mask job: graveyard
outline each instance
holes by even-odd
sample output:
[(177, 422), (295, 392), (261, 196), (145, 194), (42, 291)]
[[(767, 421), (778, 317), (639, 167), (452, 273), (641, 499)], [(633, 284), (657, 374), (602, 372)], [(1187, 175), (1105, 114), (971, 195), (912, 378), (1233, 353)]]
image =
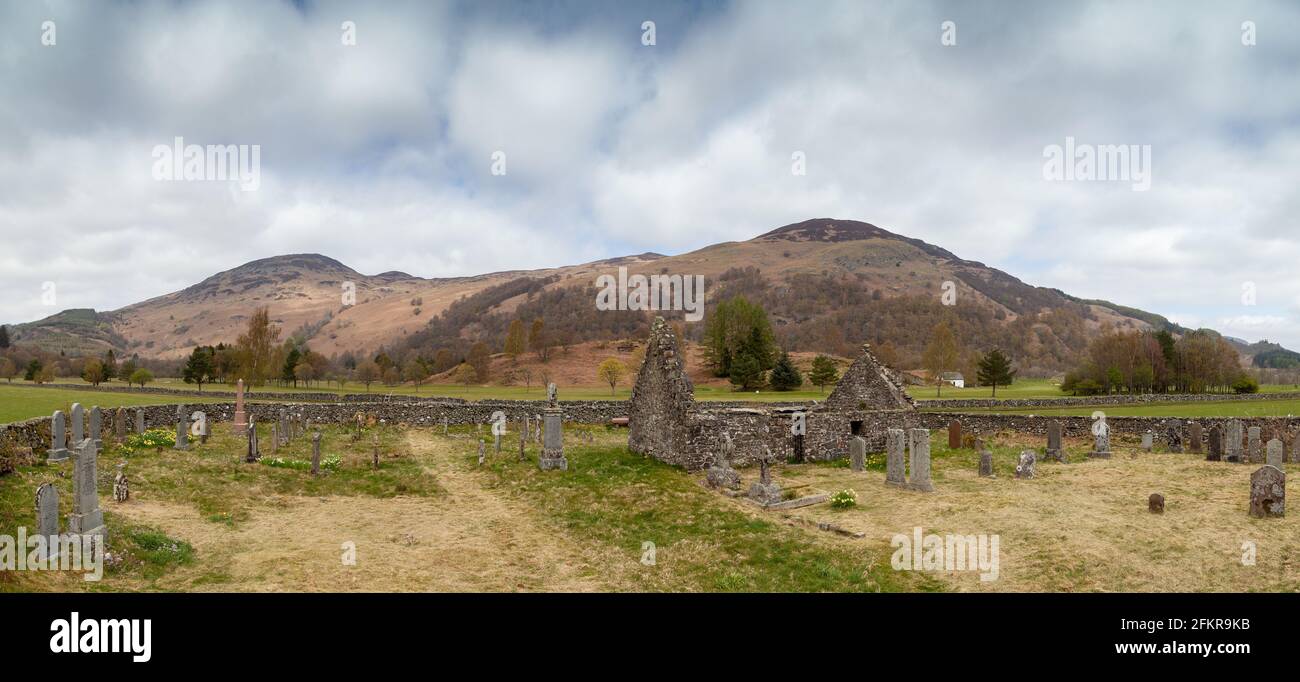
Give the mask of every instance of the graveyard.
[[(669, 327), (657, 322), (629, 404), (623, 419), (548, 387), (545, 401), (493, 405), (425, 403), (295, 404), (245, 401), (241, 384), (235, 404), (149, 405), (117, 409), (78, 405), (4, 428), (11, 470), (0, 476), (0, 536), (104, 537), (107, 549), (100, 581), (66, 570), (0, 571), (0, 591), (473, 592), (975, 592), (1279, 592), (1300, 590), (1300, 526), (1285, 510), (1286, 475), (1300, 469), (1290, 421), (1103, 419), (929, 413), (921, 410), (867, 347), (828, 399), (814, 404), (741, 407), (696, 404)], [(987, 557), (970, 550), (970, 566), (943, 561), (943, 539), (976, 540), (996, 555), (992, 571), (971, 570)]]

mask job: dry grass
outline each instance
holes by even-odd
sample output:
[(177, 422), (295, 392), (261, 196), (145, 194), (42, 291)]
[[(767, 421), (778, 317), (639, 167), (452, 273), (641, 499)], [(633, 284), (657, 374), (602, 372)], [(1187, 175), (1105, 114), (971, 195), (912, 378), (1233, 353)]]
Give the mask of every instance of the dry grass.
[[(1295, 512), (1283, 519), (1253, 519), (1247, 513), (1250, 474), (1259, 466), (1204, 461), (1202, 454), (1139, 454), (1133, 444), (1117, 444), (1111, 460), (1087, 460), (1085, 442), (1069, 442), (1070, 464), (1039, 463), (1033, 481), (1014, 478), (1015, 454), (1038, 443), (999, 438), (994, 449), (997, 479), (979, 479), (974, 456), (968, 451), (951, 452), (936, 438), (933, 443), (935, 492), (926, 494), (887, 487), (881, 471), (857, 473), (840, 466), (787, 466), (781, 473), (785, 481), (811, 484), (832, 491), (853, 488), (858, 492), (858, 506), (840, 513), (823, 506), (794, 511), (803, 517), (830, 521), (867, 534), (867, 540), (889, 541), (897, 532), (910, 535), (916, 526), (935, 534), (998, 534), (1000, 538), (1000, 579), (982, 583), (974, 572), (937, 573), (952, 589), (964, 591), (1300, 591), (1300, 520)], [(1148, 495), (1158, 492), (1167, 498), (1164, 515), (1148, 513)], [(1243, 546), (1247, 541), (1256, 543), (1256, 566), (1242, 565)], [(1300, 466), (1287, 465), (1292, 478), (1300, 472)]]

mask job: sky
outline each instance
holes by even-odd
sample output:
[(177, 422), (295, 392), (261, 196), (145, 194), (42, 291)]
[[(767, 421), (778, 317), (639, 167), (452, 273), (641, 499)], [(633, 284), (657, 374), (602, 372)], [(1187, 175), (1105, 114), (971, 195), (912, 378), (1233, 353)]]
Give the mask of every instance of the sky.
[[(773, 2), (276, 2), (75, 2), (0, 0), (0, 322), (28, 322), (67, 308), (110, 310), (177, 290), (248, 261), (285, 253), (322, 253), (369, 275), (394, 269), (429, 278), (557, 266), (647, 251), (676, 254), (815, 217), (863, 220), (1007, 271), (1029, 283), (1133, 306), (1252, 341), (1266, 339), (1300, 347), (1300, 2)], [(257, 146), (257, 183), (217, 179), (209, 163), (195, 180), (170, 180), (159, 164), (178, 136), (187, 144)], [(1069, 141), (1070, 149), (1130, 148), (1149, 174), (1146, 188), (1108, 168), (1096, 179), (1052, 175), (1045, 160)]]

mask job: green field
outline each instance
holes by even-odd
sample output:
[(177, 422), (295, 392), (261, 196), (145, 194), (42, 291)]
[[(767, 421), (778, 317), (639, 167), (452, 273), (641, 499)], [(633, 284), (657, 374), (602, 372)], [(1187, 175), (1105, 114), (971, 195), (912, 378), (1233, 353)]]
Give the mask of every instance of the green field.
[(1051, 416), (1087, 416), (1100, 409), (1110, 416), (1185, 417), (1215, 417), (1286, 416), (1300, 413), (1300, 400), (1292, 399), (1268, 400), (1168, 403), (1121, 406), (1077, 406), (1054, 408), (1040, 408), (1009, 410), (990, 408), (974, 408), (959, 410), (959, 412)]
[(0, 384), (0, 424), (21, 421), (34, 417), (51, 415), (55, 410), (69, 411), (71, 403), (80, 402), (88, 409), (94, 404), (102, 408), (173, 403), (178, 401), (176, 396), (84, 391), (71, 389), (66, 390), (34, 388), (15, 383), (16, 384)]
[[(998, 386), (997, 399), (1059, 398), (1066, 397), (1051, 379), (1019, 379), (1009, 386)], [(951, 399), (983, 399), (992, 398), (993, 389), (989, 387), (975, 387), (957, 388), (946, 385), (942, 387), (941, 395), (936, 396), (936, 386), (914, 386), (907, 386), (908, 393), (916, 400)]]

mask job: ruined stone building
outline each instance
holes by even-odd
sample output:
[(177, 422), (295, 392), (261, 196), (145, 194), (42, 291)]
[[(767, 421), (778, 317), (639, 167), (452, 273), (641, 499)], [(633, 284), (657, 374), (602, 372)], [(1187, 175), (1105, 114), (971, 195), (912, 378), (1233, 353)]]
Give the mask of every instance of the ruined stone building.
[[(674, 331), (661, 317), (653, 323), (643, 363), (638, 374), (629, 405), (629, 449), (693, 471), (709, 467), (722, 446), (723, 432), (729, 433), (735, 444), (735, 465), (746, 465), (767, 446), (778, 458), (797, 458), (799, 453), (807, 460), (827, 460), (847, 456), (851, 437), (859, 435), (866, 439), (869, 450), (884, 450), (885, 428), (900, 428), (911, 422), (916, 408), (896, 375), (877, 361), (866, 345), (826, 401), (794, 404), (739, 406), (696, 403)], [(802, 413), (806, 432), (801, 436), (792, 428)]]

